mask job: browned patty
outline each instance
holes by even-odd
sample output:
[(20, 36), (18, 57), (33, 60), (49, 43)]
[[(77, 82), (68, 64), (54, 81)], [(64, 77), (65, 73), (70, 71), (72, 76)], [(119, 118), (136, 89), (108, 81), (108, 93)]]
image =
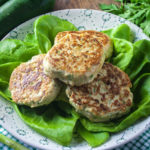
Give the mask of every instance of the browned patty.
[(113, 50), (113, 44), (111, 39), (105, 34), (104, 33), (92, 30), (85, 30), (81, 31), (68, 31), (60, 32), (56, 35), (55, 39), (55, 43), (59, 43), (67, 34), (74, 34), (79, 35), (83, 34), (84, 36), (84, 34), (97, 39), (103, 46), (105, 55), (105, 59), (109, 58), (110, 57), (111, 57)]
[(13, 101), (18, 104), (27, 105), (31, 107), (35, 107), (48, 104), (55, 99), (55, 98), (59, 91), (59, 86), (57, 82), (46, 75), (44, 74), (43, 69), (43, 60), (45, 56), (45, 54), (41, 54), (41, 55), (34, 56), (31, 60), (25, 63), (23, 63), (14, 70), (10, 78), (9, 87)]
[(84, 35), (78, 34), (80, 35), (74, 34), (68, 34), (58, 43), (55, 44), (50, 50), (47, 54), (44, 60), (44, 70), (46, 74), (54, 78), (57, 78), (66, 83), (66, 84), (75, 85), (79, 86), (92, 81), (100, 70), (103, 64), (105, 59), (103, 47), (98, 41), (97, 39), (85, 34)]
[(80, 113), (94, 122), (103, 122), (120, 117), (125, 114), (128, 113), (132, 105), (133, 94), (132, 94), (130, 90), (131, 86), (131, 83), (129, 78), (127, 74), (119, 69), (119, 68), (109, 63), (105, 63), (97, 76), (94, 80), (94, 81), (88, 84), (80, 86), (81, 87), (72, 86), (68, 86), (66, 92), (69, 98), (69, 101), (72, 106), (75, 107), (76, 111)]

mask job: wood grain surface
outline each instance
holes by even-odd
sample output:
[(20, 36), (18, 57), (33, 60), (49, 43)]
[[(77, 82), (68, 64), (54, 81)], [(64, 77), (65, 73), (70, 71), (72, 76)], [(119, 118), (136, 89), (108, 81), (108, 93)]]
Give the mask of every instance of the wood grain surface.
[(68, 9), (79, 8), (94, 9), (98, 9), (99, 11), (99, 4), (102, 3), (109, 4), (113, 3), (116, 4), (118, 3), (113, 0), (55, 0), (55, 5), (54, 10)]

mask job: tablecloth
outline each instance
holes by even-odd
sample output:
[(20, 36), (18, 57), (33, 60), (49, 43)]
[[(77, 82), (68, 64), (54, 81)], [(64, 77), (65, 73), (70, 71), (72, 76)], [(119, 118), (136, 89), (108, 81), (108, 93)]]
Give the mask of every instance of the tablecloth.
[[(114, 150), (150, 150), (150, 128), (145, 131), (145, 132), (135, 139), (124, 145), (123, 145), (120, 147), (113, 149)], [(1, 133), (6, 136), (14, 140), (23, 145), (31, 150), (38, 150), (40, 149), (33, 148), (28, 145), (23, 143), (14, 137), (1, 126), (0, 127), (0, 133)], [(0, 144), (0, 150), (12, 150), (12, 149), (1, 143)]]

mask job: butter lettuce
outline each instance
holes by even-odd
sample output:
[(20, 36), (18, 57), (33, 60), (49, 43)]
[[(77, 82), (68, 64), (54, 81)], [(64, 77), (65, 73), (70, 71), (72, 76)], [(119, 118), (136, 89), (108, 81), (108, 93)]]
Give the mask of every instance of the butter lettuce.
[(35, 45), (31, 44), (33, 43), (26, 42), (19, 40), (11, 39), (7, 39), (0, 42), (0, 95), (7, 99), (8, 101), (11, 98), (9, 90), (8, 91), (9, 79), (11, 74), (15, 67), (16, 68), (21, 62), (25, 62), (31, 59), (32, 57), (33, 56), (39, 54), (39, 48)]
[(0, 71), (1, 71), (0, 75), (0, 79), (3, 81), (9, 82), (9, 79), (12, 72), (18, 65), (20, 65), (21, 62), (10, 62), (2, 64), (0, 66)]
[(101, 32), (103, 32), (108, 35), (108, 36), (112, 38), (114, 45), (113, 56), (110, 60), (110, 62), (119, 67), (120, 69), (125, 70), (128, 66), (128, 65), (130, 62), (132, 58), (133, 54), (133, 44), (131, 42), (133, 41), (134, 37), (134, 35), (130, 28), (127, 24), (122, 24), (114, 28), (103, 31)]
[(9, 99), (10, 95), (8, 91), (8, 82), (4, 81), (1, 79), (0, 80), (0, 96), (1, 96), (10, 101), (11, 101), (10, 97)]
[(101, 145), (106, 142), (109, 138), (109, 133), (107, 132), (100, 132), (98, 133), (90, 132), (84, 128), (81, 124), (79, 124), (77, 130), (77, 131), (80, 135), (81, 137), (87, 141), (90, 146), (95, 147)]
[[(66, 146), (66, 145), (70, 144), (76, 123), (78, 116), (74, 111), (70, 105), (66, 103), (63, 103), (63, 111), (61, 108), (60, 110), (59, 102), (53, 102), (55, 103), (51, 103), (50, 105), (37, 108), (31, 108), (24, 106), (18, 106), (15, 104), (14, 103), (14, 107), (16, 111), (19, 115), (22, 120), (32, 128), (39, 133), (61, 144)], [(65, 110), (66, 108), (67, 110), (66, 112)]]
[[(137, 78), (133, 85), (133, 89), (136, 94), (135, 96), (136, 102), (139, 106), (140, 105), (145, 101), (140, 101), (140, 99), (146, 99), (150, 97), (150, 85), (149, 87), (150, 83), (150, 73), (145, 73), (143, 74)], [(136, 104), (135, 107), (137, 106)]]
[(103, 31), (101, 31), (109, 36), (109, 37), (114, 38), (124, 39), (130, 42), (133, 42), (134, 38), (134, 34), (131, 30), (129, 26), (126, 24), (122, 24), (120, 25), (119, 25), (111, 29), (110, 29)]
[(113, 38), (114, 46), (114, 50), (113, 57), (111, 59), (111, 63), (119, 67), (120, 69), (125, 70), (128, 66), (133, 56), (133, 45), (132, 43), (128, 41), (123, 39)]
[(0, 75), (0, 95), (7, 99), (7, 100), (11, 100), (10, 90), (9, 92), (8, 88), (9, 84), (9, 79), (12, 72), (20, 63), (21, 62), (8, 62), (10, 63), (1, 64), (0, 67), (0, 72), (1, 70)]
[(39, 54), (39, 50), (37, 46), (34, 46), (30, 43), (24, 42), (20, 40), (10, 39), (6, 39), (8, 40), (4, 40), (0, 42), (0, 64), (2, 64), (10, 62), (25, 62), (32, 58), (32, 56)]
[(128, 68), (125, 70), (131, 79), (132, 80), (134, 80), (139, 74), (146, 73), (150, 72), (150, 41), (146, 40), (141, 40), (139, 41), (138, 41), (133, 44), (134, 48), (133, 53), (133, 57), (130, 63)]
[(36, 41), (35, 34), (33, 33), (29, 33), (25, 36), (24, 41), (25, 42), (26, 42), (36, 46), (38, 46), (37, 39)]
[(38, 45), (42, 53), (45, 53), (50, 50), (50, 49), (54, 42), (54, 39), (57, 33), (63, 31), (74, 31), (78, 29), (71, 23), (65, 20), (59, 18), (55, 16), (49, 15), (45, 15), (43, 16), (42, 16), (37, 19), (36, 20), (34, 24), (34, 29), (35, 37), (36, 41), (37, 39)]
[[(101, 145), (109, 139), (110, 133), (115, 133), (121, 131), (126, 128), (132, 125), (138, 120), (146, 117), (150, 115), (150, 47), (150, 41), (145, 40), (141, 40), (133, 43), (134, 36), (131, 30), (127, 24), (123, 24), (116, 27), (103, 32), (107, 34), (112, 38), (114, 45), (114, 50), (113, 55), (109, 61), (123, 70), (128, 74), (132, 81), (133, 86), (132, 90), (134, 95), (134, 104), (132, 108), (130, 113), (123, 117), (119, 119), (105, 123), (94, 123), (85, 118), (78, 115), (72, 107), (68, 103), (68, 99), (65, 93), (66, 85), (63, 84), (60, 92), (55, 101), (47, 106), (43, 106), (38, 108), (30, 108), (26, 106), (20, 106), (13, 103), (14, 108), (22, 120), (28, 125), (36, 131), (41, 134), (63, 145), (69, 145), (71, 141), (73, 134), (75, 131), (93, 147)], [(9, 83), (9, 79), (12, 72), (20, 63), (30, 60), (32, 56), (37, 55), (41, 53), (46, 53), (50, 49), (54, 42), (54, 39), (57, 33), (61, 31), (78, 30), (72, 23), (54, 16), (49, 15), (45, 15), (40, 17), (35, 21), (34, 26), (34, 33), (29, 34), (25, 37), (24, 41), (18, 40), (8, 39), (0, 42), (0, 95), (6, 99), (12, 102), (10, 93), (8, 89)]]

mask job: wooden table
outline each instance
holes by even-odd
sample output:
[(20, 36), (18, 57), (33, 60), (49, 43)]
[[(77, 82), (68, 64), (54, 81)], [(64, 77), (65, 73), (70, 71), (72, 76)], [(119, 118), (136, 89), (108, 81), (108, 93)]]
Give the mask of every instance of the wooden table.
[(98, 9), (99, 11), (99, 4), (102, 3), (109, 4), (113, 3), (116, 4), (118, 3), (113, 0), (56, 0), (55, 3), (54, 11), (55, 10), (68, 9), (75, 8), (79, 8), (94, 9)]

